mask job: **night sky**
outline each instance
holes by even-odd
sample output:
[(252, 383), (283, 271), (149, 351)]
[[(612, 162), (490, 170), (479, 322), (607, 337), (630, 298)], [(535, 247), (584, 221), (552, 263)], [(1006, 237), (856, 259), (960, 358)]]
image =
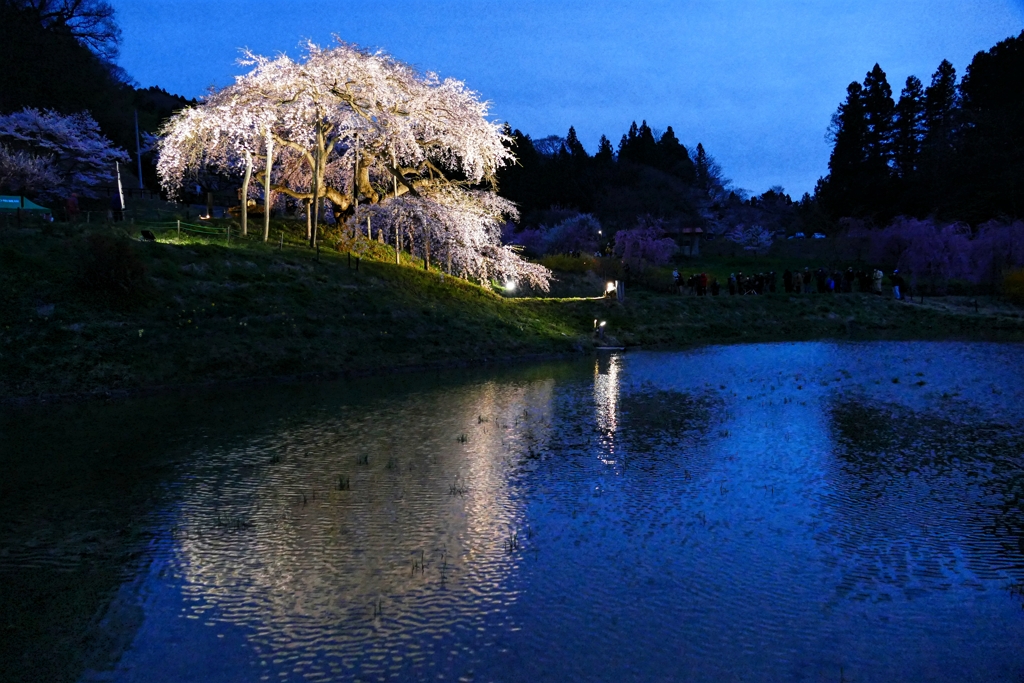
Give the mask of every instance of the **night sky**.
[(688, 148), (702, 141), (737, 187), (758, 193), (779, 184), (797, 198), (826, 173), (830, 146), (825, 137), (829, 121), (851, 80), (861, 80), (876, 61), (882, 65), (897, 97), (907, 76), (914, 73), (926, 83), (942, 58), (950, 59), (960, 76), (974, 54), (1024, 30), (1024, 0), (879, 0), (689, 1), (629, 3), (600, 0), (553, 2), (524, 1), (412, 0), (383, 3), (265, 0), (113, 0), (124, 35), (119, 63), (142, 87), (155, 85), (188, 97), (200, 97), (209, 86), (223, 86), (244, 69), (236, 64), (241, 46), (263, 54), (300, 54), (303, 39), (329, 45), (334, 34), (351, 43), (382, 49), (425, 70), (461, 79), (493, 104), (492, 115), (537, 138), (566, 132), (572, 124), (591, 154), (603, 132), (616, 144), (632, 120), (646, 119), (656, 133), (670, 124)]

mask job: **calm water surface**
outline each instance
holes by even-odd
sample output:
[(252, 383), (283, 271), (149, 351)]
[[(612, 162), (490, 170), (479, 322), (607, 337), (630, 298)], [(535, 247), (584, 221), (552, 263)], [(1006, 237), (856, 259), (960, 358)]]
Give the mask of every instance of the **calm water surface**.
[[(685, 352), (636, 353), (468, 379), (394, 380), (395, 387), (319, 389), (317, 400), (194, 434), (182, 423), (180, 436), (138, 446), (179, 451), (146, 524), (152, 536), (138, 573), (122, 585), (105, 621), (136, 614), (116, 667), (86, 671), (85, 681), (426, 680), (507, 681), (1023, 681), (1024, 659), (1024, 346), (944, 343), (801, 343), (707, 348)], [(27, 551), (0, 558), (9, 565), (30, 561)], [(250, 396), (217, 399), (245, 404)]]

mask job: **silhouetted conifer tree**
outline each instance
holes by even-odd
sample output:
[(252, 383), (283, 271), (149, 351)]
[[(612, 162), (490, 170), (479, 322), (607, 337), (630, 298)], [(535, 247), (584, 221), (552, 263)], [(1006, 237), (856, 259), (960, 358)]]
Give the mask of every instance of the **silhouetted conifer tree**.
[(651, 129), (644, 120), (638, 128), (634, 122), (620, 144), (618, 157), (620, 161), (624, 160), (639, 164), (652, 165), (657, 165), (658, 149)]
[(832, 118), (829, 134), (834, 146), (829, 162), (829, 175), (818, 183), (815, 194), (822, 202), (828, 212), (835, 217), (858, 215), (863, 210), (862, 197), (865, 185), (865, 153), (867, 128), (862, 85), (855, 81), (847, 86), (847, 97)]
[(618, 149), (618, 159), (622, 160), (625, 153), (625, 158), (629, 158), (632, 148), (635, 148), (637, 140), (639, 136), (637, 123), (633, 121), (627, 133), (623, 135), (620, 141)]
[(956, 218), (978, 221), (1001, 215), (1019, 218), (1024, 216), (1024, 32), (1017, 36), (1002, 41), (989, 50), (977, 53), (965, 73), (961, 86), (963, 117), (966, 124), (958, 136), (961, 140), (956, 153), (962, 174), (953, 193), (955, 197), (953, 214)]
[(956, 128), (956, 117), (959, 101), (955, 69), (949, 61), (943, 60), (932, 77), (931, 84), (925, 89), (925, 120), (926, 126), (925, 145), (931, 148), (948, 148), (951, 144)]
[(567, 136), (564, 143), (564, 150), (572, 159), (580, 160), (588, 158), (587, 152), (579, 140), (574, 127), (570, 126)]
[(612, 145), (609, 139), (603, 134), (600, 139), (598, 148), (593, 158), (597, 162), (601, 164), (611, 164), (614, 160), (615, 157)]
[(695, 174), (695, 185), (700, 193), (708, 199), (712, 198), (723, 189), (723, 185), (720, 167), (713, 157), (706, 152), (701, 142), (697, 144), (693, 162)]
[(877, 63), (864, 79), (862, 96), (865, 124), (864, 143), (864, 160), (871, 168), (872, 176), (878, 178), (887, 173), (892, 152), (892, 140), (895, 105), (892, 98), (892, 91), (884, 72)]
[(690, 184), (694, 183), (696, 179), (694, 165), (685, 147), (678, 140), (671, 125), (666, 130), (657, 143), (658, 162), (657, 166), (663, 170), (676, 176)]
[(911, 75), (907, 79), (897, 104), (893, 136), (893, 169), (900, 178), (907, 179), (913, 175), (917, 168), (921, 151), (921, 146), (925, 132), (925, 114), (923, 85), (916, 76)]

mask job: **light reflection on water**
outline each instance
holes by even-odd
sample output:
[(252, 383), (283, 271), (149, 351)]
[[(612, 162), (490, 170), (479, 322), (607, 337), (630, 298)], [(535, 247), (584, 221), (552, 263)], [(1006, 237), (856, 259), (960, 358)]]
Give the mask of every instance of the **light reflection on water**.
[(146, 617), (114, 671), (88, 673), (89, 680), (609, 680), (851, 680), (1018, 681), (1024, 674), (1024, 457), (1023, 348), (1018, 346), (904, 343), (837, 344), (807, 343), (725, 347), (604, 357), (550, 377), (506, 378), (331, 405), (316, 416), (196, 454), (173, 477), (170, 505), (153, 521), (157, 534), (146, 570), (118, 599), (142, 604)]

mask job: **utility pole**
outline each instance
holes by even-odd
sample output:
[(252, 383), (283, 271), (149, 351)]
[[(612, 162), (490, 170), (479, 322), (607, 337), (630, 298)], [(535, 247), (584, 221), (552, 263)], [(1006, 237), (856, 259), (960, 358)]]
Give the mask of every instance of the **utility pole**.
[(141, 150), (139, 129), (137, 107), (134, 111), (135, 131), (137, 155), (139, 189), (143, 190), (144, 188), (142, 176)]
[[(122, 214), (121, 218), (123, 219), (123, 212), (125, 208), (124, 196), (119, 165), (119, 162), (115, 161), (118, 194), (119, 206), (119, 210)], [(119, 216), (114, 216), (115, 221)]]

